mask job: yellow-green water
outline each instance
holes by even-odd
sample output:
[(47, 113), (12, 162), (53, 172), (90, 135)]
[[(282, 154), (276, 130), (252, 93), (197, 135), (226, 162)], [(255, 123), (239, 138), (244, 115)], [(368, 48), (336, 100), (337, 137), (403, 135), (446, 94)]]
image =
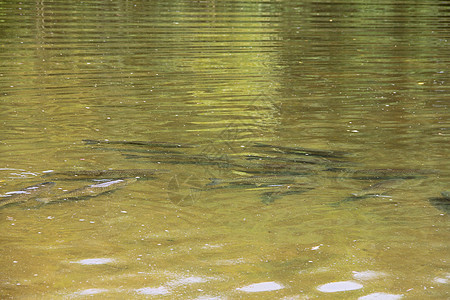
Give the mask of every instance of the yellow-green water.
[[(449, 191), (449, 114), (448, 67), (449, 10), (446, 1), (328, 2), (304, 1), (0, 1), (0, 195), (47, 181), (55, 181), (55, 195), (98, 182), (90, 179), (73, 180), (53, 178), (51, 172), (94, 170), (160, 169), (165, 171), (119, 189), (93, 198), (34, 205), (34, 201), (0, 208), (0, 294), (2, 299), (82, 299), (86, 297), (101, 299), (149, 298), (180, 299), (355, 299), (383, 292), (385, 299), (443, 299), (448, 298), (450, 273), (448, 261), (449, 213), (434, 204), (442, 191)], [(258, 160), (248, 160), (248, 155), (265, 155), (282, 159), (283, 171), (295, 154), (267, 152), (260, 144), (346, 152), (330, 164), (309, 164), (305, 175), (284, 175), (306, 190), (265, 201), (260, 195), (277, 187), (231, 185), (256, 174), (247, 173), (254, 163), (259, 172), (277, 173), (272, 160), (269, 167)], [(405, 181), (380, 197), (370, 197), (356, 201), (341, 201), (379, 181), (372, 177), (389, 167)], [(186, 148), (113, 143), (89, 144), (82, 140), (141, 141), (186, 145)], [(324, 284), (351, 280), (359, 289), (343, 291), (333, 287), (326, 292)]]

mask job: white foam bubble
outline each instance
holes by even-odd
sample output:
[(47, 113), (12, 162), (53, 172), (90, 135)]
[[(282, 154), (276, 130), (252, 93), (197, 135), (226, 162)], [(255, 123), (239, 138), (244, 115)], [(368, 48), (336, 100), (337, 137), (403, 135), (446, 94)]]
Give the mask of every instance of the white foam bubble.
[(191, 277), (186, 277), (175, 280), (169, 283), (171, 287), (172, 286), (189, 285), (189, 284), (202, 283), (207, 282), (207, 279), (205, 278), (200, 277), (196, 276), (189, 276)]
[(114, 262), (114, 260), (110, 258), (93, 258), (89, 259), (85, 259), (77, 261), (71, 261), (71, 263), (75, 263), (85, 265), (97, 265), (110, 263)]
[(258, 292), (273, 291), (277, 290), (282, 289), (285, 287), (275, 282), (262, 282), (260, 283), (253, 284), (239, 288), (236, 289), (245, 292)]
[(450, 273), (445, 273), (447, 274), (442, 274), (445, 276), (439, 277), (434, 278), (434, 281), (437, 283), (445, 284), (449, 283), (450, 277)]
[(135, 291), (136, 293), (146, 295), (163, 295), (171, 293), (164, 287), (162, 285), (161, 287), (155, 288), (148, 287), (137, 289)]
[(367, 270), (368, 271), (363, 271), (357, 272), (359, 271), (353, 271), (353, 278), (360, 280), (368, 280), (377, 278), (386, 274), (383, 274), (385, 273), (373, 271)]
[(92, 289), (88, 289), (78, 292), (74, 294), (81, 295), (92, 295), (106, 292), (109, 290), (105, 289), (93, 288)]
[(448, 283), (449, 280), (447, 278), (443, 278), (437, 277), (433, 280), (437, 283), (441, 283), (444, 284)]
[(342, 281), (340, 282), (333, 282), (321, 285), (317, 289), (322, 292), (330, 293), (337, 292), (355, 290), (360, 289), (364, 286), (360, 284), (355, 282), (349, 281)]
[(374, 293), (364, 296), (358, 298), (358, 300), (393, 300), (400, 299), (404, 296), (403, 295), (399, 295), (383, 293)]

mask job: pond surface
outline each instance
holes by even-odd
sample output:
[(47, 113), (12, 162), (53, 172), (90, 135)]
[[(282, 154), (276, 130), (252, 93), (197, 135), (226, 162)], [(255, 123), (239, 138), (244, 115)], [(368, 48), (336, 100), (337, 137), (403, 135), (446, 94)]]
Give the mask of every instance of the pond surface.
[(1, 298), (102, 299), (148, 298), (175, 299), (445, 299), (449, 291), (449, 164), (449, 4), (445, 1), (356, 1), (349, 2), (317, 1), (26, 1), (0, 1), (0, 202), (17, 202), (0, 207)]

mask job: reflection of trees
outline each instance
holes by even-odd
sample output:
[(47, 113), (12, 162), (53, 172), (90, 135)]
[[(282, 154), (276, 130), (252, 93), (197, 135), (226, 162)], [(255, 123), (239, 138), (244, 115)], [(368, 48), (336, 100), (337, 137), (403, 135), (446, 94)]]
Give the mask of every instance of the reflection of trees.
[[(196, 103), (189, 108), (204, 118), (209, 112), (228, 119), (228, 127), (232, 130), (270, 130), (277, 118), (279, 69), (278, 65), (279, 29), (272, 17), (278, 13), (271, 6), (254, 1), (241, 6), (232, 2), (225, 3), (180, 1), (167, 2), (161, 1), (115, 1), (101, 4), (79, 2), (71, 3), (36, 1), (35, 56), (33, 71), (37, 74), (35, 85), (46, 92), (77, 86), (84, 88), (84, 95), (78, 95), (86, 98), (86, 88), (91, 99), (126, 97), (149, 100), (160, 99), (173, 107), (185, 109), (180, 102)], [(216, 117), (210, 121), (217, 121)]]
[[(349, 121), (356, 121), (361, 123), (396, 122), (401, 124), (426, 102), (426, 86), (433, 86), (432, 81), (443, 76), (438, 72), (444, 68), (445, 43), (437, 42), (444, 37), (441, 22), (446, 18), (445, 10), (435, 1), (426, 5), (412, 5), (393, 1), (389, 3), (370, 3), (361, 1), (361, 3), (304, 3), (300, 5), (286, 6), (281, 19), (283, 23), (281, 33), (284, 42), (281, 61), (286, 62), (283, 79), (283, 99), (293, 99), (283, 105), (288, 108), (288, 113), (282, 116), (283, 122), (310, 122), (316, 119), (327, 119), (332, 123), (344, 125)], [(333, 136), (342, 136), (343, 126), (330, 126), (330, 131), (337, 131)], [(424, 87), (417, 83), (426, 81)], [(297, 118), (291, 111), (298, 111)]]
[[(160, 101), (160, 108), (154, 104), (153, 109), (178, 110), (186, 115), (186, 122), (205, 125), (205, 119), (215, 123), (218, 118), (227, 123), (230, 130), (251, 134), (258, 131), (270, 132), (281, 121), (289, 127), (296, 122), (310, 122), (307, 116), (338, 121), (355, 119), (355, 114), (377, 114), (381, 105), (407, 102), (408, 95), (436, 92), (449, 75), (438, 72), (444, 69), (446, 51), (445, 34), (448, 29), (447, 8), (438, 1), (423, 5), (398, 3), (369, 3), (363, 0), (355, 3), (281, 1), (277, 2), (181, 1), (88, 1), (70, 2), (36, 0), (28, 9), (33, 8), (34, 13), (24, 14), (24, 26), (11, 26), (3, 33), (9, 40), (13, 36), (21, 37), (24, 44), (8, 50), (20, 66), (4, 69), (20, 76), (24, 86), (32, 87), (37, 92), (36, 99), (59, 99), (79, 97), (87, 101), (106, 102), (110, 105), (128, 101), (147, 100), (149, 104)], [(392, 105), (386, 115), (394, 120), (404, 116), (409, 110)], [(428, 105), (418, 101), (404, 105)], [(356, 109), (357, 105), (364, 105), (364, 109)], [(8, 22), (18, 22), (12, 17)]]

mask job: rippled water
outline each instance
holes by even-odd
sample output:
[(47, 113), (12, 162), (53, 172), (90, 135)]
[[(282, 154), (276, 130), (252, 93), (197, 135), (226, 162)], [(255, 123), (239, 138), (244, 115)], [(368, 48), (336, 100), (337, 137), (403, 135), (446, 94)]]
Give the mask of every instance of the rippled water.
[[(448, 200), (440, 193), (449, 190), (449, 111), (448, 72), (449, 2), (443, 1), (334, 2), (296, 1), (14, 1), (0, 1), (0, 192), (2, 199), (47, 181), (55, 182), (53, 189), (20, 204), (1, 206), (1, 298), (121, 298), (232, 299), (236, 298), (337, 299), (442, 299), (449, 296), (448, 240), (449, 232)], [(37, 200), (63, 198), (66, 192), (107, 187), (119, 177), (103, 174), (94, 180), (66, 172), (109, 170), (159, 169), (152, 175), (139, 174), (139, 181), (109, 192), (43, 204)], [(135, 173), (125, 170), (122, 179)]]

